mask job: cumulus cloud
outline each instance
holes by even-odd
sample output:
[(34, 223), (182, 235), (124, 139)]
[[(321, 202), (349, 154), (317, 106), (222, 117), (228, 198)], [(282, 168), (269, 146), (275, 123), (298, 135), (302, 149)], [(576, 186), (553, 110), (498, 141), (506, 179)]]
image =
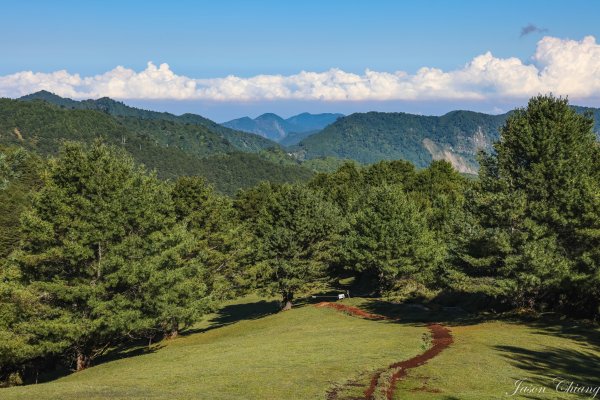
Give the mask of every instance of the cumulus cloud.
[(548, 31), (549, 30), (545, 28), (541, 28), (531, 23), (521, 28), (521, 32), (520, 37), (523, 37), (533, 33), (544, 33)]
[(121, 66), (99, 75), (83, 77), (63, 70), (49, 73), (20, 72), (0, 77), (0, 96), (16, 97), (43, 89), (71, 98), (95, 98), (106, 96), (118, 99), (138, 99), (230, 101), (297, 100), (336, 101), (435, 100), (470, 100), (521, 99), (540, 93), (551, 92), (576, 98), (600, 97), (600, 46), (592, 35), (578, 41), (546, 36), (539, 41), (531, 63), (525, 63), (518, 58), (499, 58), (488, 52), (474, 58), (459, 69), (448, 71), (425, 66), (412, 75), (404, 71), (382, 72), (367, 70), (361, 74), (349, 73), (336, 68), (321, 72), (303, 71), (293, 75), (259, 75), (247, 78), (234, 76), (206, 79), (193, 78), (177, 74), (166, 64), (155, 65), (150, 61), (145, 69), (139, 72)]

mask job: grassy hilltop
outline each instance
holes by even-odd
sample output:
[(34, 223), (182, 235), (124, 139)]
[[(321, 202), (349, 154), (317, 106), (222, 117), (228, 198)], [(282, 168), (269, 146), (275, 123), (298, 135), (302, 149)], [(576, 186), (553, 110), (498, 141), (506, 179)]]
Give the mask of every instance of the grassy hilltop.
[[(319, 308), (309, 304), (284, 313), (277, 313), (277, 302), (255, 297), (249, 297), (224, 307), (178, 339), (165, 341), (152, 345), (151, 350), (143, 347), (112, 355), (96, 366), (51, 382), (2, 390), (3, 399), (148, 399), (324, 399), (333, 388), (346, 386), (342, 392), (348, 398), (362, 395), (361, 383), (368, 381), (370, 374), (397, 361), (408, 359), (424, 351), (427, 346), (425, 322), (437, 314), (371, 299), (348, 299), (341, 303), (358, 305), (366, 310), (392, 316), (404, 315), (399, 321), (370, 321), (326, 308)], [(600, 355), (597, 345), (600, 335), (597, 329), (581, 328), (563, 323), (542, 325), (513, 320), (479, 321), (460, 313), (447, 322), (454, 339), (453, 344), (425, 365), (409, 370), (407, 378), (399, 382), (394, 399), (478, 399), (501, 398), (514, 391), (514, 379), (524, 379), (546, 386), (546, 394), (514, 398), (579, 398), (574, 394), (556, 393), (551, 385), (552, 374), (589, 384), (598, 383), (598, 368), (595, 362)]]

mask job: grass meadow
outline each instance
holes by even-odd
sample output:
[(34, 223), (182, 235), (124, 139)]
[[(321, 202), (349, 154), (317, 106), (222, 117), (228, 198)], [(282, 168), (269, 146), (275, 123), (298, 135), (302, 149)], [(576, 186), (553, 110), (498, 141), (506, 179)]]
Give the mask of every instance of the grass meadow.
[[(391, 317), (381, 321), (367, 320), (331, 309), (305, 304), (286, 312), (278, 312), (278, 302), (253, 296), (229, 304), (174, 340), (163, 341), (152, 346), (115, 351), (91, 368), (34, 385), (1, 389), (1, 399), (271, 399), (325, 399), (334, 387), (346, 387), (337, 395), (339, 399), (360, 396), (372, 373), (398, 361), (408, 359), (424, 352), (427, 322), (441, 322), (451, 329), (455, 343), (426, 364), (410, 370), (398, 383), (393, 399), (419, 399), (578, 398), (582, 396), (554, 391), (551, 380), (555, 375), (589, 385), (600, 384), (600, 335), (597, 329), (563, 321), (495, 319), (485, 316), (473, 317), (459, 311), (441, 309), (432, 313), (416, 307), (396, 305), (375, 299), (346, 299), (343, 303)], [(545, 386), (545, 393), (518, 393), (513, 396), (515, 381), (522, 379), (532, 387)]]

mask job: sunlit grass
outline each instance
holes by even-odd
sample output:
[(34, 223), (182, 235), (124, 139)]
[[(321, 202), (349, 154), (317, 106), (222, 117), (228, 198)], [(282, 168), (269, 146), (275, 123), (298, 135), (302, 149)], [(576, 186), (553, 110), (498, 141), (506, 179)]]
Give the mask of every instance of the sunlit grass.
[[(565, 378), (565, 382), (574, 381), (580, 385), (600, 387), (600, 349), (597, 345), (599, 336), (597, 330), (588, 328), (578, 329), (550, 322), (522, 323), (494, 321), (453, 327), (454, 344), (424, 366), (409, 371), (407, 379), (399, 383), (395, 399), (499, 399), (503, 398), (536, 399), (561, 399), (592, 398), (592, 396), (565, 393), (568, 384), (563, 384), (558, 392), (555, 388), (558, 381), (552, 382), (555, 377)], [(524, 380), (515, 394), (517, 380)]]
[[(425, 365), (409, 370), (407, 377), (398, 383), (395, 399), (494, 399), (501, 398), (568, 399), (581, 396), (554, 391), (553, 376), (560, 376), (581, 385), (600, 386), (600, 335), (597, 329), (556, 321), (480, 321), (461, 316), (450, 317), (444, 310), (429, 314), (421, 308), (396, 305), (380, 301), (355, 298), (344, 300), (344, 304), (357, 305), (371, 312), (384, 314), (400, 320), (369, 321), (330, 309), (308, 305), (278, 314), (278, 303), (255, 297), (249, 297), (230, 304), (198, 324), (187, 334), (175, 340), (159, 342), (154, 352), (105, 362), (86, 370), (46, 383), (0, 390), (0, 399), (302, 399), (324, 399), (328, 390), (337, 385), (345, 387), (343, 394), (361, 396), (374, 370), (384, 368), (392, 363), (410, 358), (424, 351), (426, 327), (422, 320), (445, 322), (452, 330), (454, 343)], [(545, 387), (545, 393), (519, 393), (510, 397), (519, 378), (533, 388)], [(349, 382), (360, 384), (343, 386)]]
[[(381, 367), (397, 360), (414, 356), (420, 352), (421, 335), (426, 328), (417, 326), (400, 326), (387, 322), (367, 321), (331, 310), (308, 305), (285, 312), (259, 317), (273, 305), (253, 299), (250, 303), (229, 306), (226, 316), (217, 317), (213, 324), (229, 324), (160, 344), (165, 346), (153, 353), (108, 362), (48, 383), (1, 390), (1, 399), (118, 399), (122, 398), (193, 399), (309, 399), (324, 398), (327, 390), (332, 384), (354, 378), (358, 373)], [(244, 316), (235, 314), (242, 309), (251, 319), (234, 320)], [(199, 324), (198, 329), (211, 328), (211, 323)]]

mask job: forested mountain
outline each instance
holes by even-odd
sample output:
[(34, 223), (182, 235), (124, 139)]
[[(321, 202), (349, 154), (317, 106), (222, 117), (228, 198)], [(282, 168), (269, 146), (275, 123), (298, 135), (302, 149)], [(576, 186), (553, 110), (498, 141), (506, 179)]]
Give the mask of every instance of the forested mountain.
[[(138, 109), (108, 98), (79, 101), (64, 98), (45, 91), (22, 97), (19, 101), (1, 100), (0, 143), (21, 145), (42, 154), (54, 153), (64, 139), (88, 142), (98, 136), (104, 136), (107, 141), (124, 146), (138, 161), (156, 169), (161, 177), (203, 174), (222, 191), (229, 193), (263, 179), (290, 180), (304, 179), (313, 171), (330, 171), (345, 159), (367, 164), (383, 160), (403, 159), (412, 162), (418, 167), (426, 167), (433, 160), (447, 160), (460, 172), (474, 174), (478, 171), (476, 154), (481, 149), (490, 151), (492, 143), (498, 140), (500, 128), (509, 114), (491, 115), (468, 111), (454, 111), (441, 116), (425, 116), (402, 113), (384, 113), (380, 112), (358, 113), (345, 117), (340, 114), (302, 114), (286, 119), (273, 114), (264, 114), (255, 119), (244, 118), (226, 123), (239, 130), (231, 129), (195, 114), (174, 115), (169, 113)], [(572, 106), (579, 113), (591, 113), (596, 120), (595, 131), (600, 132), (600, 109)], [(277, 143), (258, 135), (276, 137), (282, 145), (291, 146), (291, 157), (283, 151), (265, 151), (279, 147)], [(332, 121), (336, 121), (319, 131), (313, 130)], [(223, 164), (225, 169), (219, 172), (216, 160)], [(254, 157), (245, 156), (240, 152), (257, 153)], [(258, 134), (247, 133), (240, 130), (254, 131)], [(253, 169), (248, 163), (256, 163)]]
[(305, 138), (309, 136), (319, 132), (321, 130), (312, 130), (314, 131), (298, 132), (291, 132), (277, 143), (281, 144), (280, 145), (287, 147), (293, 146), (297, 144)]
[[(100, 137), (108, 143), (123, 147), (139, 162), (152, 169), (156, 169), (159, 177), (172, 178), (183, 175), (202, 175), (221, 192), (232, 194), (239, 188), (250, 187), (263, 179), (279, 183), (305, 180), (313, 174), (283, 153), (279, 156), (290, 158), (289, 162), (284, 166), (259, 154), (241, 152), (238, 147), (219, 134), (202, 125), (185, 124), (173, 119), (147, 118), (131, 116), (117, 116), (91, 109), (81, 109), (81, 102), (75, 102), (77, 108), (70, 107), (70, 100), (58, 98), (63, 104), (56, 105), (43, 101), (24, 101), (0, 99), (0, 145), (22, 147), (41, 155), (54, 155), (65, 140), (89, 143)], [(239, 135), (255, 136), (240, 132)], [(261, 137), (256, 138), (274, 144)]]
[(324, 128), (344, 115), (342, 114), (325, 113), (319, 114), (304, 113), (285, 119), (273, 113), (266, 113), (254, 119), (247, 117), (240, 118), (223, 123), (223, 126), (238, 130), (257, 134), (286, 145), (290, 145), (295, 144), (303, 138)]
[[(129, 106), (121, 102), (106, 97), (95, 100), (91, 99), (81, 101), (77, 101), (61, 97), (46, 91), (41, 91), (21, 97), (19, 100), (25, 101), (42, 100), (59, 106), (63, 108), (85, 110), (93, 110), (100, 111), (118, 118), (134, 118), (140, 120), (157, 120), (173, 122), (188, 125), (196, 125), (204, 128), (224, 138), (240, 151), (249, 152), (257, 152), (263, 149), (275, 146), (275, 143), (263, 137), (245, 132), (230, 129), (199, 115), (188, 113), (178, 116), (170, 113), (145, 110)], [(185, 129), (179, 129), (181, 135), (185, 135)]]
[[(371, 163), (383, 160), (405, 159), (412, 162), (418, 167), (425, 167), (433, 160), (447, 160), (460, 172), (473, 174), (477, 172), (476, 155), (479, 149), (490, 150), (492, 143), (499, 139), (499, 131), (509, 114), (491, 115), (468, 111), (454, 111), (441, 116), (425, 116), (402, 113), (384, 113), (380, 112), (358, 113), (341, 118), (321, 131), (302, 140), (293, 150), (300, 159), (328, 156), (351, 159), (364, 163)], [(600, 109), (574, 107), (578, 113), (591, 112), (595, 117), (596, 124), (595, 129), (599, 133)]]

